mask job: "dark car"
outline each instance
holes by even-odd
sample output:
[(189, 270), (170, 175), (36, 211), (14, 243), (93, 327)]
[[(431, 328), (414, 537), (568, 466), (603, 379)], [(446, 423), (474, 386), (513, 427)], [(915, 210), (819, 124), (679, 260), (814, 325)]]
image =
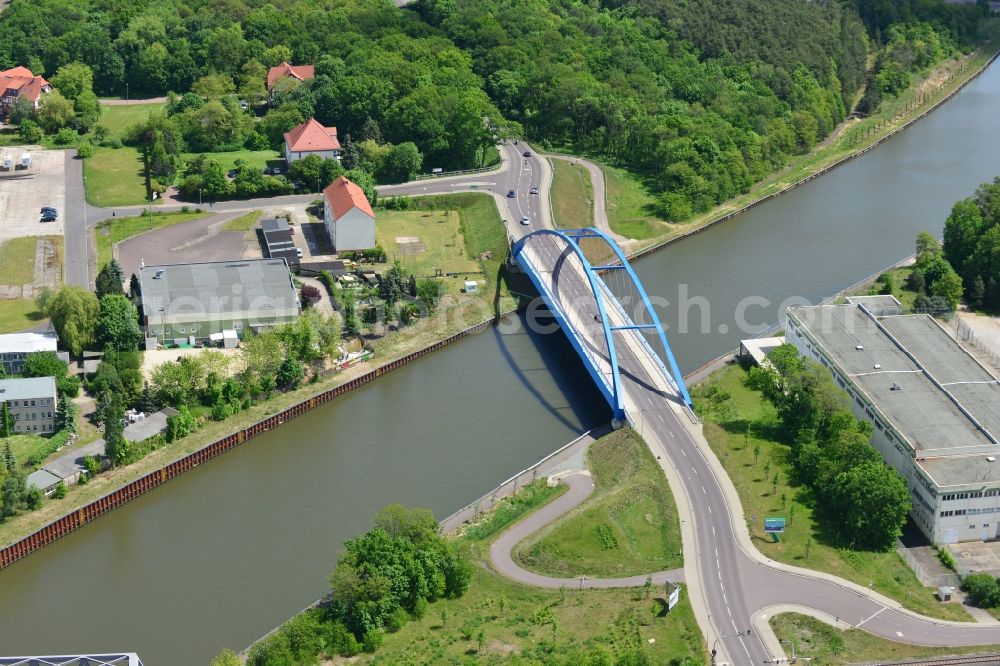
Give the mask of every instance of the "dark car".
[(41, 220), (43, 222), (51, 222), (56, 221), (57, 217), (54, 213), (47, 212), (42, 215)]
[(532, 155), (531, 151), (526, 151), (523, 153), (523, 157), (528, 158), (532, 157)]
[(43, 207), (40, 211), (41, 215), (51, 214), (57, 217), (58, 215), (58, 209), (51, 207)]
[(515, 190), (509, 190), (506, 196), (509, 198), (514, 198), (516, 197), (516, 193)]
[(237, 170), (236, 169), (232, 169), (227, 172), (227, 176), (230, 180), (235, 178), (237, 174)]

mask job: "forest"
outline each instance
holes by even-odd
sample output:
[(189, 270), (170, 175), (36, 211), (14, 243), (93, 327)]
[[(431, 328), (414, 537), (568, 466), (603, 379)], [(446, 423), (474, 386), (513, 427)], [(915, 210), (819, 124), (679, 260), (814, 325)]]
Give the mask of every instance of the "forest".
[[(210, 102), (202, 107), (173, 110), (187, 142), (192, 149), (217, 150), (241, 144), (253, 150), (276, 142), (282, 131), (310, 116), (348, 136), (369, 141), (369, 157), (410, 142), (416, 147), (397, 151), (404, 167), (387, 166), (382, 181), (413, 166), (456, 168), (478, 167), (491, 143), (506, 136), (523, 136), (548, 148), (590, 155), (640, 174), (656, 196), (656, 213), (668, 221), (682, 221), (740, 193), (827, 137), (861, 98), (864, 113), (906, 87), (913, 76), (985, 39), (986, 5), (949, 5), (940, 0), (787, 0), (416, 0), (403, 11), (383, 0), (164, 0), (18, 0), (0, 15), (0, 67), (24, 65), (49, 75), (75, 62), (91, 68), (94, 92), (103, 96), (147, 96), (194, 93)], [(266, 68), (285, 62), (316, 64), (316, 79), (278, 94), (265, 115), (261, 104), (254, 125), (243, 121), (229, 96), (262, 100)], [(233, 130), (216, 140), (197, 131), (216, 116)]]

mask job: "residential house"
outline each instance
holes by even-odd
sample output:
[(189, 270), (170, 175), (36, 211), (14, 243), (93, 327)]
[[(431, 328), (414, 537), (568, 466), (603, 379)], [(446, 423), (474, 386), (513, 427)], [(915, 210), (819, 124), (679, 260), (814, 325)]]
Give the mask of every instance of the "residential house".
[(28, 354), (39, 352), (55, 352), (60, 359), (69, 362), (68, 353), (56, 351), (58, 338), (54, 332), (48, 332), (42, 333), (33, 332), (0, 335), (0, 363), (5, 374), (11, 375), (22, 374), (25, 360)]
[(139, 269), (140, 297), (142, 324), (147, 338), (155, 338), (158, 343), (186, 343), (210, 340), (212, 334), (234, 329), (241, 338), (248, 329), (256, 331), (296, 320), (300, 312), (300, 301), (285, 259), (251, 259), (216, 262), (144, 266)]
[(313, 65), (292, 65), (287, 62), (284, 62), (279, 65), (270, 68), (267, 75), (267, 88), (269, 95), (269, 99), (273, 99), (274, 90), (278, 83), (284, 79), (289, 78), (300, 82), (313, 79), (315, 75)]
[(341, 147), (337, 135), (337, 127), (325, 127), (314, 119), (310, 119), (284, 134), (285, 148), (285, 159), (290, 164), (294, 161), (314, 154), (325, 159), (339, 159)]
[(345, 177), (341, 175), (323, 190), (324, 200), (324, 222), (332, 244), (336, 252), (370, 249), (375, 247), (375, 214), (362, 188)]
[(55, 432), (55, 415), (57, 407), (56, 381), (54, 377), (32, 377), (34, 378), (0, 379), (0, 403), (6, 403), (8, 411), (14, 419), (14, 433), (51, 434)]
[(52, 91), (52, 86), (44, 77), (34, 75), (31, 70), (22, 66), (0, 72), (0, 118), (6, 118), (12, 109), (16, 100), (20, 98), (28, 99), (34, 109), (39, 109), (41, 95)]

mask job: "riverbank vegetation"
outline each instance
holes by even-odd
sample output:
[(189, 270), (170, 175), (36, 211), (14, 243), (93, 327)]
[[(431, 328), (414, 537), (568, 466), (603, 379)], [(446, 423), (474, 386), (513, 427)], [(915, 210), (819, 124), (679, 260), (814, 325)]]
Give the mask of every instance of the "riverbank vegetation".
[[(913, 573), (894, 550), (865, 550), (846, 548), (841, 527), (826, 515), (820, 498), (800, 474), (789, 439), (793, 435), (786, 428), (777, 409), (758, 392), (747, 386), (748, 371), (738, 365), (732, 365), (716, 373), (693, 390), (696, 409), (705, 422), (704, 434), (739, 493), (753, 543), (765, 555), (779, 561), (831, 573), (887, 595), (912, 610), (929, 616), (955, 620), (969, 620), (968, 615), (959, 604), (942, 604), (936, 600), (931, 589), (922, 587)], [(788, 522), (779, 542), (763, 532), (763, 518), (782, 515)], [(849, 427), (843, 444), (862, 450), (859, 432)], [(813, 452), (817, 444), (802, 447)], [(846, 526), (853, 532), (857, 526)]]
[[(252, 647), (247, 664), (252, 666), (311, 663), (295, 654), (295, 646), (327, 641), (326, 645), (347, 646), (360, 664), (405, 664), (476, 663), (560, 666), (651, 663), (690, 666), (703, 663), (706, 648), (685, 592), (675, 608), (666, 613), (664, 590), (647, 587), (632, 589), (540, 589), (514, 583), (494, 572), (489, 565), (489, 545), (506, 526), (561, 494), (565, 486), (550, 487), (541, 479), (521, 488), (516, 495), (503, 499), (447, 541), (469, 564), (468, 588), (463, 595), (442, 595), (430, 604), (415, 603), (409, 612), (386, 614), (377, 640), (351, 642), (344, 631), (330, 632), (331, 616), (339, 618), (340, 604), (334, 603), (296, 615), (271, 637)], [(633, 431), (619, 431), (601, 438), (591, 446), (598, 449), (589, 461), (605, 478), (597, 501), (579, 507), (584, 513), (608, 504), (609, 497), (621, 501), (636, 488), (628, 482), (628, 474), (656, 466), (641, 439)], [(380, 525), (408, 525), (411, 514), (392, 506), (375, 517), (376, 531)], [(599, 563), (606, 556), (601, 541), (585, 539), (581, 562)], [(369, 543), (373, 531), (347, 544), (347, 562), (356, 562), (357, 542)], [(335, 598), (337, 586), (347, 578), (339, 565), (333, 576)], [(573, 514), (554, 526), (576, 528)], [(295, 655), (285, 661), (262, 657), (268, 653)], [(345, 598), (356, 599), (358, 586), (353, 582)], [(212, 666), (229, 666), (221, 654)], [(674, 504), (669, 494), (658, 499)], [(659, 470), (659, 485), (667, 487)]]
[(682, 566), (680, 526), (674, 499), (663, 474), (646, 445), (632, 429), (623, 429), (604, 436), (588, 450), (588, 467), (594, 476), (595, 492), (585, 502), (568, 514), (517, 546), (514, 556), (525, 568), (556, 577), (619, 577), (644, 574)]
[[(956, 203), (946, 221), (944, 231), (943, 258), (960, 278), (957, 282), (959, 296), (964, 285), (964, 295), (970, 307), (983, 309), (995, 312), (1000, 310), (1000, 176), (991, 182), (981, 184), (974, 195)], [(953, 285), (956, 281), (948, 276)]]

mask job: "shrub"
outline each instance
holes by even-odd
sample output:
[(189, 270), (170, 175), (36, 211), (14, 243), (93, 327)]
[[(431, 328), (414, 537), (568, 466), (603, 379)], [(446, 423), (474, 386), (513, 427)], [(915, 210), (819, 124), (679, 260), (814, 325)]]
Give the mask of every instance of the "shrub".
[(953, 571), (956, 571), (956, 562), (950, 551), (944, 546), (938, 546), (937, 550), (938, 558), (943, 565)]
[(399, 607), (386, 618), (385, 623), (385, 629), (390, 633), (398, 632), (409, 621), (410, 617), (406, 610), (401, 607)]
[(65, 497), (67, 490), (65, 485), (61, 480), (56, 487), (53, 493), (52, 497), (57, 499), (61, 499)]
[(85, 456), (83, 460), (84, 466), (88, 475), (92, 477), (95, 476), (101, 472), (101, 464), (94, 456)]
[(984, 573), (977, 573), (967, 576), (964, 580), (962, 586), (967, 593), (971, 602), (975, 605), (982, 608), (992, 608), (1000, 605), (1000, 588), (996, 578), (991, 575)]
[(54, 138), (54, 142), (56, 145), (65, 146), (74, 143), (77, 139), (78, 135), (76, 131), (68, 127), (64, 127), (57, 132)]
[(367, 631), (363, 637), (362, 646), (364, 652), (369, 653), (374, 653), (381, 645), (384, 639), (384, 634), (382, 630), (378, 628), (372, 628)]
[(350, 657), (354, 656), (360, 652), (361, 647), (354, 635), (348, 630), (344, 624), (338, 621), (334, 621), (323, 624), (325, 649), (328, 654), (338, 654), (345, 657)]

